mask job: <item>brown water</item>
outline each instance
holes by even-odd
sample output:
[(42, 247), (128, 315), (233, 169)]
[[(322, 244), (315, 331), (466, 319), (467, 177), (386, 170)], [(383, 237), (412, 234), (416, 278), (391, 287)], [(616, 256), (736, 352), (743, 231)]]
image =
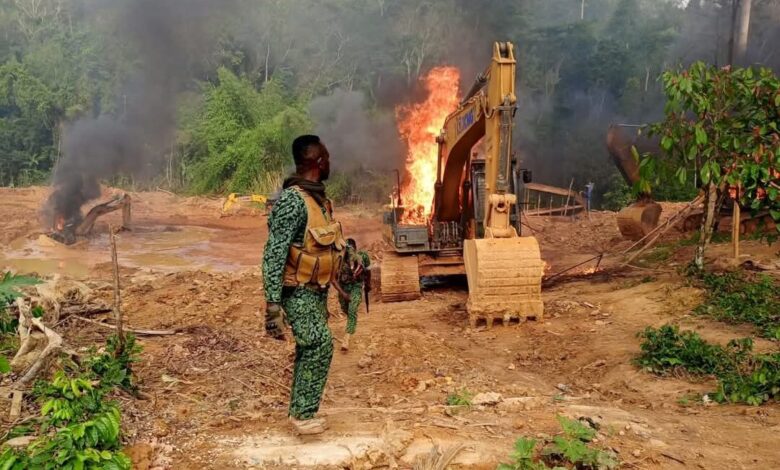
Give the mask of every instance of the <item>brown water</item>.
[[(136, 227), (135, 231), (120, 233), (117, 237), (117, 249), (120, 266), (141, 267), (161, 271), (202, 270), (209, 271), (234, 271), (249, 268), (258, 264), (260, 259), (260, 242), (242, 231), (218, 229), (196, 226), (179, 226), (175, 227)], [(44, 275), (59, 274), (79, 278), (86, 277), (96, 265), (110, 261), (108, 233), (101, 233), (70, 246), (61, 245), (42, 235), (37, 238), (19, 238), (10, 243), (0, 254), (0, 271), (10, 269), (20, 272)], [(227, 242), (238, 236), (242, 235), (237, 242)]]

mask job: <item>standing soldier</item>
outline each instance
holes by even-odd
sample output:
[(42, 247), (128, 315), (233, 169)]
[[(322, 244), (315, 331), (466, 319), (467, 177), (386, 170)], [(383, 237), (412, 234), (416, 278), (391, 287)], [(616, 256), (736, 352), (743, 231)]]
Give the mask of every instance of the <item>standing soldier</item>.
[(291, 327), (296, 345), (296, 350), (289, 413), (293, 425), (299, 434), (318, 434), (328, 429), (324, 418), (316, 418), (330, 367), (333, 352), (332, 335), (327, 323), (327, 304), (328, 289), (340, 266), (344, 245), (340, 224), (333, 220), (331, 201), (326, 198), (324, 183), (329, 174), (329, 153), (317, 136), (305, 135), (294, 139), (292, 150), (297, 172), (284, 181), (283, 189), (269, 216), (269, 236), (263, 256), (263, 275), (266, 304), (266, 332), (272, 338), (284, 340), (283, 321)]
[(349, 300), (340, 296), (341, 311), (347, 315), (346, 334), (342, 343), (341, 349), (348, 352), (350, 340), (356, 329), (358, 311), (364, 288), (367, 296), (370, 289), (370, 259), (368, 254), (364, 251), (357, 251), (356, 241), (351, 238), (347, 240), (347, 248), (346, 252), (340, 273), (339, 280), (341, 286), (349, 296)]

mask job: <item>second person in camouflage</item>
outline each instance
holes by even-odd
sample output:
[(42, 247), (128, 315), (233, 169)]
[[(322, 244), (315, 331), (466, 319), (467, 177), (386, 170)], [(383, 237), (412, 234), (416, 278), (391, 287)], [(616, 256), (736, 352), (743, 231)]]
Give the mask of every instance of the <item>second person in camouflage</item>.
[(351, 238), (347, 240), (347, 247), (339, 278), (340, 283), (343, 288), (349, 295), (349, 301), (343, 298), (339, 298), (342, 311), (347, 315), (346, 334), (342, 342), (341, 350), (348, 351), (351, 337), (355, 334), (356, 330), (358, 313), (362, 298), (363, 293), (363, 289), (370, 289), (370, 256), (364, 251), (358, 251), (355, 240)]

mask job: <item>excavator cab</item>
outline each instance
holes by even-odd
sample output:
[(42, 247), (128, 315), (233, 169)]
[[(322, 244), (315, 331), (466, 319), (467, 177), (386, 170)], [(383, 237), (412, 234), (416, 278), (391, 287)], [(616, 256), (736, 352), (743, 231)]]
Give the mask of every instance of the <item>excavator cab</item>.
[(515, 77), (516, 64), (513, 44), (499, 41), (494, 46), (491, 64), (448, 117), (438, 138), (438, 160), (432, 213), (426, 225), (402, 225), (397, 212), (404, 210), (401, 200), (384, 219), (389, 223), (386, 235), (393, 249), (384, 256), (381, 271), (382, 301), (410, 300), (420, 296), (420, 278), (427, 275), (466, 274), (470, 297), (466, 305), (472, 327), (483, 319), (489, 327), (497, 319), (504, 322), (542, 317), (541, 280), (544, 268), (536, 238), (521, 236), (521, 202), (517, 200), (522, 182), (530, 179), (530, 172), (520, 168), (512, 149), (512, 135), (516, 110)]

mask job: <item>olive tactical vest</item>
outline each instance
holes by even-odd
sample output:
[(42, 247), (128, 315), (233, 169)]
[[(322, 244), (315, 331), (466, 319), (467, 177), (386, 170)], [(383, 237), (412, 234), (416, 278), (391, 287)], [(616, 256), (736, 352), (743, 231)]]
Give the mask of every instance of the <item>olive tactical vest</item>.
[(329, 200), (326, 205), (324, 213), (321, 207), (312, 196), (297, 186), (293, 186), (305, 203), (307, 211), (307, 223), (302, 245), (297, 243), (290, 246), (284, 273), (284, 286), (295, 286), (306, 285), (318, 288), (326, 288), (330, 283), (332, 275), (340, 270), (344, 252), (345, 244), (340, 223), (333, 220), (331, 206)]

